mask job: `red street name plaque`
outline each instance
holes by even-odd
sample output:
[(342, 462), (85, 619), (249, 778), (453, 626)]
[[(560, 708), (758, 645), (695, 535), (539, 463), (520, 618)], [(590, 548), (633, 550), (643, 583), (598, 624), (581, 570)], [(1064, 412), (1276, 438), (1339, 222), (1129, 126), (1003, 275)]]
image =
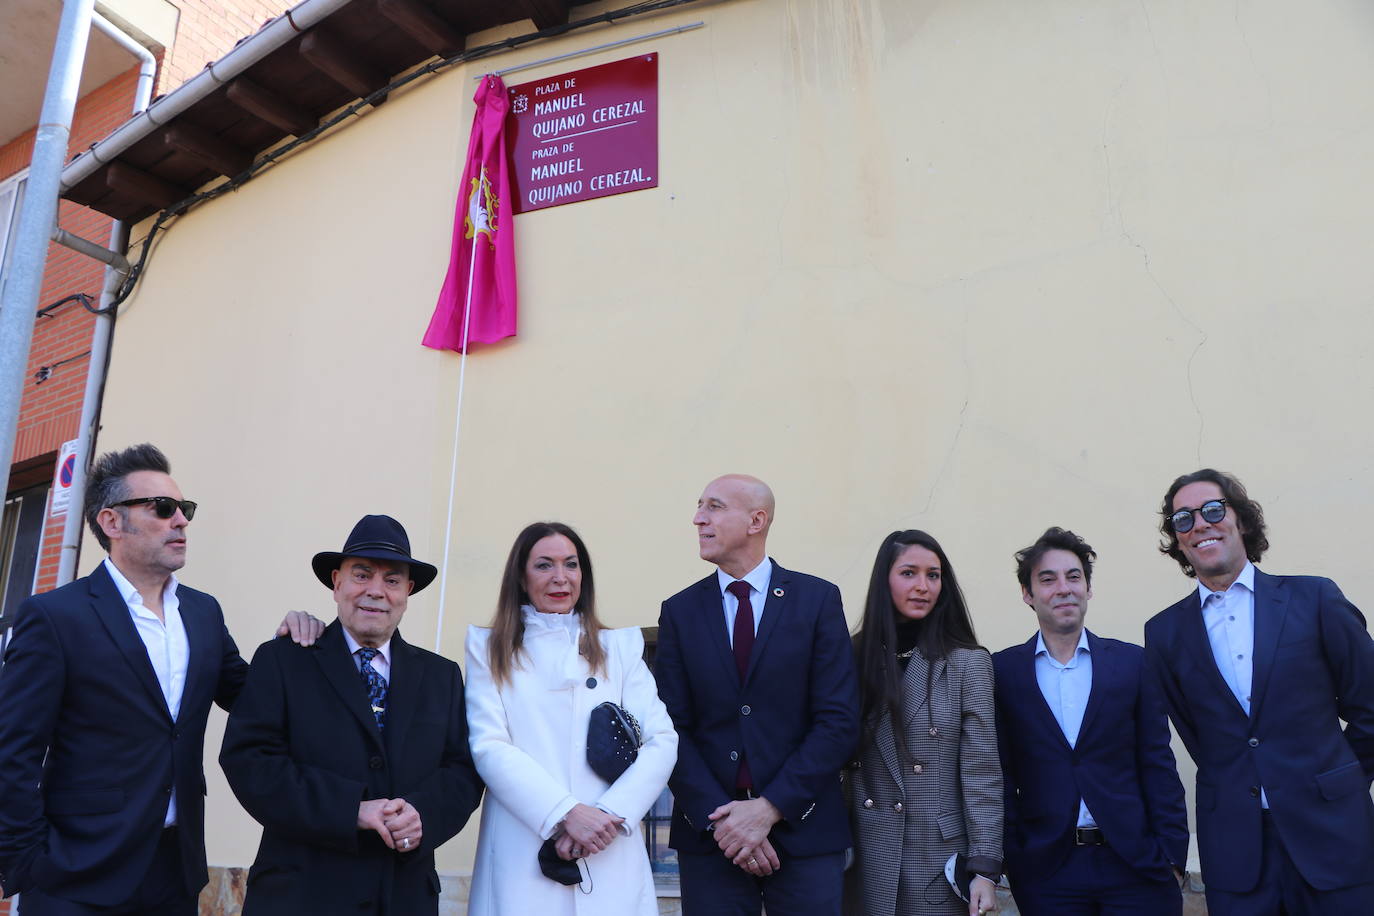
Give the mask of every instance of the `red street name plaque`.
[(658, 185), (657, 152), (657, 53), (649, 54), (509, 87), (510, 107), (507, 124), (515, 188), (514, 213), (523, 212), (653, 187)]

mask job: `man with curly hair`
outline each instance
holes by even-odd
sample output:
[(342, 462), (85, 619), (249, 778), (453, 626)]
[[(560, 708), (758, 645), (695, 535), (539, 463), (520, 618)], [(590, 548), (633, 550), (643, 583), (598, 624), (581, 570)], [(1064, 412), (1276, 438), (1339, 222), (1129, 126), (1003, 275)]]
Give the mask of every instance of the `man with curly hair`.
[(1186, 597), (1152, 618), (1145, 627), (1146, 659), (1165, 696), (1175, 728), (1197, 765), (1196, 818), (1200, 856), (1210, 915), (1374, 913), (1374, 805), (1368, 792), (1374, 771), (1374, 648), (1361, 613), (1331, 580), (1317, 577), (1268, 575), (1254, 567), (1268, 547), (1262, 510), (1233, 475), (1204, 468), (1174, 480), (1161, 504), (1161, 552), (1172, 557), (1197, 585)]

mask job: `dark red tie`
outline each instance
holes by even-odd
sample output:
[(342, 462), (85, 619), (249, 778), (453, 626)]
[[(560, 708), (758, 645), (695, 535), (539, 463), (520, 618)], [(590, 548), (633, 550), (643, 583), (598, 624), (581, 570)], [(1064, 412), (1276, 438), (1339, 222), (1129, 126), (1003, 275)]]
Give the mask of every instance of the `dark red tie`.
[[(742, 686), (747, 674), (751, 652), (755, 639), (753, 610), (750, 600), (750, 586), (746, 581), (736, 580), (729, 585), (728, 589), (739, 601), (733, 629), (733, 650)], [(753, 790), (752, 778), (747, 761), (741, 751), (736, 780), (736, 790)]]
[(742, 580), (736, 580), (729, 585), (727, 590), (738, 598), (738, 606), (733, 629), (733, 651), (742, 684), (747, 674), (751, 652), (755, 640), (754, 619), (750, 598), (750, 585)]

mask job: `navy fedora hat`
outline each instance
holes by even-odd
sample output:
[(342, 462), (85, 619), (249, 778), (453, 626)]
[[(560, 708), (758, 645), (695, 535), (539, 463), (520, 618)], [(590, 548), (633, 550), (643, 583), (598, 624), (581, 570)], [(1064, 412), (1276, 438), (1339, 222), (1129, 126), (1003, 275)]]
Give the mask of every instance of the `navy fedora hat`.
[(328, 588), (333, 589), (332, 572), (340, 567), (343, 560), (348, 557), (383, 560), (408, 564), (414, 585), (412, 594), (419, 592), (432, 582), (437, 574), (436, 567), (410, 556), (410, 543), (404, 527), (394, 518), (384, 515), (365, 515), (354, 527), (341, 551), (328, 551), (317, 553), (312, 560), (312, 567), (318, 579)]

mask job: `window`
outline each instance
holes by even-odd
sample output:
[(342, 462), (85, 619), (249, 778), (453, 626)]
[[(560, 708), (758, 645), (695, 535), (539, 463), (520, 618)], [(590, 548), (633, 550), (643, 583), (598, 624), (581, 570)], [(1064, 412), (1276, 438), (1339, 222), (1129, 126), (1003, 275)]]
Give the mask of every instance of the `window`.
[(14, 237), (17, 232), (18, 218), (22, 203), (27, 174), (27, 170), (0, 182), (0, 291), (3, 288), (10, 251)]
[(5, 500), (3, 514), (0, 518), (0, 598), (3, 602), (3, 614), (0, 618), (0, 649), (7, 645), (10, 627), (19, 604), (32, 593), (44, 526), (48, 486), (45, 484), (13, 493)]

